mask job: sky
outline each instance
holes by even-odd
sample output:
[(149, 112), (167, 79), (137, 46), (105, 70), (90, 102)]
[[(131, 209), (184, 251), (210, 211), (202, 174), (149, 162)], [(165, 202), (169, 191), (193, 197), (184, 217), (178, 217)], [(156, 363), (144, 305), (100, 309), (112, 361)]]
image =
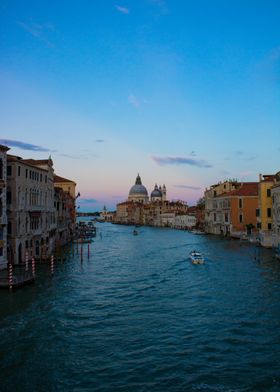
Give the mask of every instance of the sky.
[(56, 174), (74, 180), (81, 195), (77, 202), (82, 211), (99, 211), (105, 204), (108, 209), (115, 209), (116, 203), (126, 200), (138, 173), (150, 194), (156, 184), (166, 184), (168, 200), (184, 200), (191, 206), (202, 196), (205, 188), (220, 181), (233, 178), (243, 181), (257, 181), (259, 173), (272, 174), (280, 170), (280, 0), (82, 0), (38, 1), (0, 0), (0, 142), (11, 147), (10, 153), (24, 158), (45, 159), (51, 155)]

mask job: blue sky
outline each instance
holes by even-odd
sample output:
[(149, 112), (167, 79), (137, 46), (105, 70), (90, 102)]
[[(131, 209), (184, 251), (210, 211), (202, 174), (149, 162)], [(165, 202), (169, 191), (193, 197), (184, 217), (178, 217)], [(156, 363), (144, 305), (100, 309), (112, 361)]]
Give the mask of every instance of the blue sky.
[(75, 180), (81, 194), (80, 209), (99, 210), (104, 204), (113, 209), (117, 202), (125, 200), (138, 172), (150, 193), (155, 183), (166, 184), (168, 199), (182, 199), (193, 205), (206, 187), (228, 177), (246, 181), (256, 181), (259, 173), (274, 173), (279, 170), (280, 140), (280, 2), (270, 0), (190, 0), (62, 1), (24, 1), (2, 0), (0, 7), (0, 138), (9, 141), (13, 154), (37, 159), (52, 156), (57, 174)]

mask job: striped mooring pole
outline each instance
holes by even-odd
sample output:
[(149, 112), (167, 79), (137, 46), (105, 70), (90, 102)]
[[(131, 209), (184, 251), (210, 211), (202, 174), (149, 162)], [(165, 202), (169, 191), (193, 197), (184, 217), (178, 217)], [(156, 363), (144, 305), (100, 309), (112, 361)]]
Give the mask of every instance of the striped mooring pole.
[(83, 246), (81, 243), (81, 249), (80, 247), (81, 256), (80, 254), (81, 258), (81, 263), (83, 260)]
[(55, 274), (54, 273), (54, 257), (52, 254), (51, 259), (51, 275)]
[(28, 252), (26, 252), (25, 257), (25, 269), (27, 272), (29, 268), (28, 261)]
[(90, 258), (90, 243), (88, 243), (88, 258)]
[(8, 275), (9, 283), (9, 289), (11, 290), (13, 287), (13, 267), (11, 263), (9, 263)]
[(35, 259), (36, 258), (32, 257), (32, 275), (35, 276)]

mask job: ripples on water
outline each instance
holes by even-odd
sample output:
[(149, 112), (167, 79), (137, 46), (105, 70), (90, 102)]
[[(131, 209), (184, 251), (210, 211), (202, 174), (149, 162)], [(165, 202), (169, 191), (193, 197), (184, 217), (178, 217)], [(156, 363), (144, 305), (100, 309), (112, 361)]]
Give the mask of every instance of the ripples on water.
[[(184, 232), (167, 229), (139, 228), (139, 236), (133, 236), (131, 227), (100, 224), (97, 229), (103, 233), (102, 240), (98, 235), (92, 246), (89, 260), (85, 245), (83, 264), (71, 250), (67, 261), (57, 264), (54, 278), (50, 278), (48, 265), (39, 266), (37, 284), (11, 293), (0, 292), (1, 337), (0, 344), (0, 391), (177, 391), (280, 391), (280, 369), (279, 365), (280, 339), (280, 262), (274, 259), (271, 252), (261, 248), (259, 261), (254, 259), (256, 250), (253, 246), (220, 239), (210, 236), (197, 236)], [(191, 249), (198, 249), (206, 255), (206, 264), (193, 266), (187, 258)]]

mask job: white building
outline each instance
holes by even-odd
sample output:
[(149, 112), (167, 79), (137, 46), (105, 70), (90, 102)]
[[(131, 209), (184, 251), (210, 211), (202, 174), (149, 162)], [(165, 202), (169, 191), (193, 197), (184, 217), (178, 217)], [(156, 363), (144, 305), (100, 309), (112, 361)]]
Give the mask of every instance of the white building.
[(51, 159), (43, 160), (24, 159), (12, 155), (8, 155), (7, 168), (7, 200), (8, 222), (8, 261), (17, 264), (23, 263), (27, 252), (29, 257), (33, 256), (36, 258), (46, 257), (54, 250), (56, 229), (54, 198), (54, 182), (53, 163)]
[(185, 214), (183, 215), (177, 215), (175, 218), (175, 228), (182, 229), (187, 229), (189, 230), (195, 227), (197, 222), (196, 217), (193, 215)]

